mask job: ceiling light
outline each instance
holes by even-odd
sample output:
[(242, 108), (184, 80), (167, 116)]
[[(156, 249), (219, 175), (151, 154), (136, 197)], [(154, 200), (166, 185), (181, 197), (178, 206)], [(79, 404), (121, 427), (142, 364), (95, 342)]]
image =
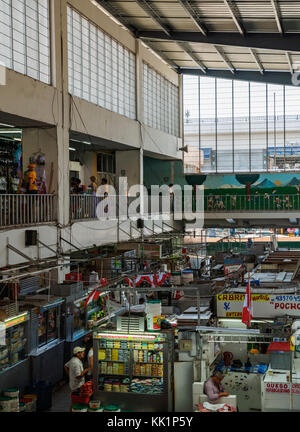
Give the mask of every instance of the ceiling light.
[(75, 142), (79, 142), (77, 143), (91, 145), (91, 142), (77, 140), (75, 139), (70, 139), (70, 141)]
[(69, 147), (69, 150), (72, 151), (76, 151), (76, 149), (71, 147)]
[(0, 123), (0, 127), (7, 127), (14, 128), (15, 126), (10, 125), (2, 123)]
[(13, 130), (15, 131), (9, 130), (10, 131), (2, 130), (0, 128), (0, 134), (15, 134), (15, 135), (23, 133), (19, 130)]

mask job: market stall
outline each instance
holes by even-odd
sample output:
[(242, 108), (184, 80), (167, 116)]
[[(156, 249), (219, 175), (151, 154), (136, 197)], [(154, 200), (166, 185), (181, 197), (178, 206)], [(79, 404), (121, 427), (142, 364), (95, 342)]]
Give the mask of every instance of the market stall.
[(55, 383), (62, 379), (63, 373), (64, 342), (61, 338), (61, 307), (64, 302), (64, 298), (45, 295), (36, 295), (34, 296), (28, 296), (25, 301), (20, 302), (20, 307), (30, 309), (30, 330), (29, 328), (30, 348), (29, 355), (31, 356), (32, 378), (32, 382), (46, 381)]
[(173, 375), (174, 333), (172, 329), (158, 332), (142, 331), (131, 331), (127, 332), (117, 331), (95, 331), (94, 336), (94, 371), (93, 375), (94, 397), (100, 400), (105, 404), (119, 405), (122, 410), (145, 411), (173, 411)]
[(18, 384), (18, 386), (24, 387), (29, 384), (30, 376), (28, 353), (29, 349), (28, 337), (29, 337), (29, 322), (30, 315), (26, 312), (22, 312), (8, 318), (4, 319), (3, 323), (5, 328), (1, 328), (0, 333), (1, 341), (4, 345), (0, 344), (0, 391), (6, 388), (8, 383), (11, 385)]

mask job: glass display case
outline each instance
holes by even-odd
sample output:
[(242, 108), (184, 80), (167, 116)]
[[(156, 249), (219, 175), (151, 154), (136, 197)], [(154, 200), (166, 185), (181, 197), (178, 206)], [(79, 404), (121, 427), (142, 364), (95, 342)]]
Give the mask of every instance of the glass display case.
[(58, 324), (57, 319), (58, 315), (58, 311), (57, 306), (53, 308), (43, 311), (41, 309), (38, 315), (38, 347), (41, 347), (51, 342), (59, 337), (58, 332)]
[(167, 330), (159, 333), (147, 332), (124, 333), (119, 331), (103, 332), (94, 332), (94, 391), (101, 400), (106, 403), (121, 404), (121, 408), (140, 411), (171, 411), (173, 401), (172, 392), (173, 394), (174, 330)]
[(106, 300), (105, 295), (108, 294), (104, 292), (96, 299), (90, 301), (86, 306), (85, 304), (89, 294), (82, 296), (74, 301), (74, 299), (70, 301), (70, 299), (66, 301), (67, 314), (70, 319), (66, 319), (66, 341), (73, 341), (84, 335), (87, 332), (92, 330), (98, 326), (108, 316), (108, 312), (106, 306)]
[(4, 321), (5, 329), (5, 340), (1, 341), (5, 344), (0, 344), (0, 372), (1, 372), (23, 360), (27, 357), (28, 351), (28, 346), (27, 342), (28, 338), (28, 331), (27, 326), (28, 316), (27, 312), (14, 317), (9, 318)]

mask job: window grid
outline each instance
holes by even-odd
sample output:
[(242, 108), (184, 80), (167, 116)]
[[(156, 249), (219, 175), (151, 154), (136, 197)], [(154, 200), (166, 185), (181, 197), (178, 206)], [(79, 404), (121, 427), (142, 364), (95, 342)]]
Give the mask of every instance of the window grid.
[(179, 111), (178, 107), (179, 101), (179, 88), (172, 83), (145, 63), (143, 63), (143, 101), (144, 123), (151, 127), (159, 129), (167, 133), (177, 136), (179, 135)]
[[(68, 48), (69, 87), (70, 93), (74, 95), (112, 111), (128, 117), (134, 119), (136, 118), (136, 92), (135, 83), (136, 79), (135, 64), (135, 55), (96, 26), (78, 13), (73, 8), (68, 7)], [(80, 71), (79, 65), (83, 65)]]
[(43, 82), (50, 84), (50, 42), (49, 5), (48, 0), (0, 0), (0, 62), (8, 68)]
[[(185, 172), (224, 173), (300, 171), (300, 142), (299, 138), (300, 124), (300, 113), (298, 101), (300, 96), (300, 88), (296, 86), (288, 86), (214, 78), (184, 76), (184, 132), (185, 142), (189, 147), (189, 151), (185, 158)], [(192, 159), (191, 154), (197, 156)]]

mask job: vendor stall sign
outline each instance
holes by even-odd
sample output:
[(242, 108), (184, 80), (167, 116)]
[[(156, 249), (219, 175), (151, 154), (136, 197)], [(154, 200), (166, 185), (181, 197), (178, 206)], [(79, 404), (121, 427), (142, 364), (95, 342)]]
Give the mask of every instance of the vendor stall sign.
[(228, 274), (234, 273), (242, 269), (243, 265), (243, 261), (241, 259), (231, 258), (229, 259), (224, 259), (224, 271), (225, 275), (230, 275)]
[[(251, 296), (253, 303), (253, 317), (260, 318), (272, 318), (285, 315), (296, 316), (300, 316), (300, 296), (294, 295), (284, 295), (252, 294)], [(218, 317), (235, 318), (240, 318), (242, 313), (244, 298), (244, 294), (220, 294), (216, 296), (217, 298), (217, 313)]]
[[(217, 301), (239, 301), (244, 302), (244, 300), (245, 294), (220, 294), (218, 295), (217, 296)], [(251, 297), (252, 301), (265, 301), (269, 302), (270, 301), (270, 297), (269, 295), (259, 294), (252, 294)]]
[(10, 318), (4, 321), (6, 329), (11, 327), (19, 324), (26, 321), (27, 319), (27, 312), (23, 314), (16, 317)]
[[(265, 391), (269, 393), (290, 393), (290, 383), (271, 383), (267, 382), (269, 383), (265, 383)], [(300, 394), (300, 384), (292, 384), (292, 393), (295, 394)]]
[(154, 342), (162, 342), (166, 341), (166, 336), (162, 335), (163, 334), (153, 335), (154, 334), (149, 335), (129, 334), (107, 333), (94, 333), (94, 339), (100, 339), (104, 338), (106, 339), (123, 340), (136, 340)]

